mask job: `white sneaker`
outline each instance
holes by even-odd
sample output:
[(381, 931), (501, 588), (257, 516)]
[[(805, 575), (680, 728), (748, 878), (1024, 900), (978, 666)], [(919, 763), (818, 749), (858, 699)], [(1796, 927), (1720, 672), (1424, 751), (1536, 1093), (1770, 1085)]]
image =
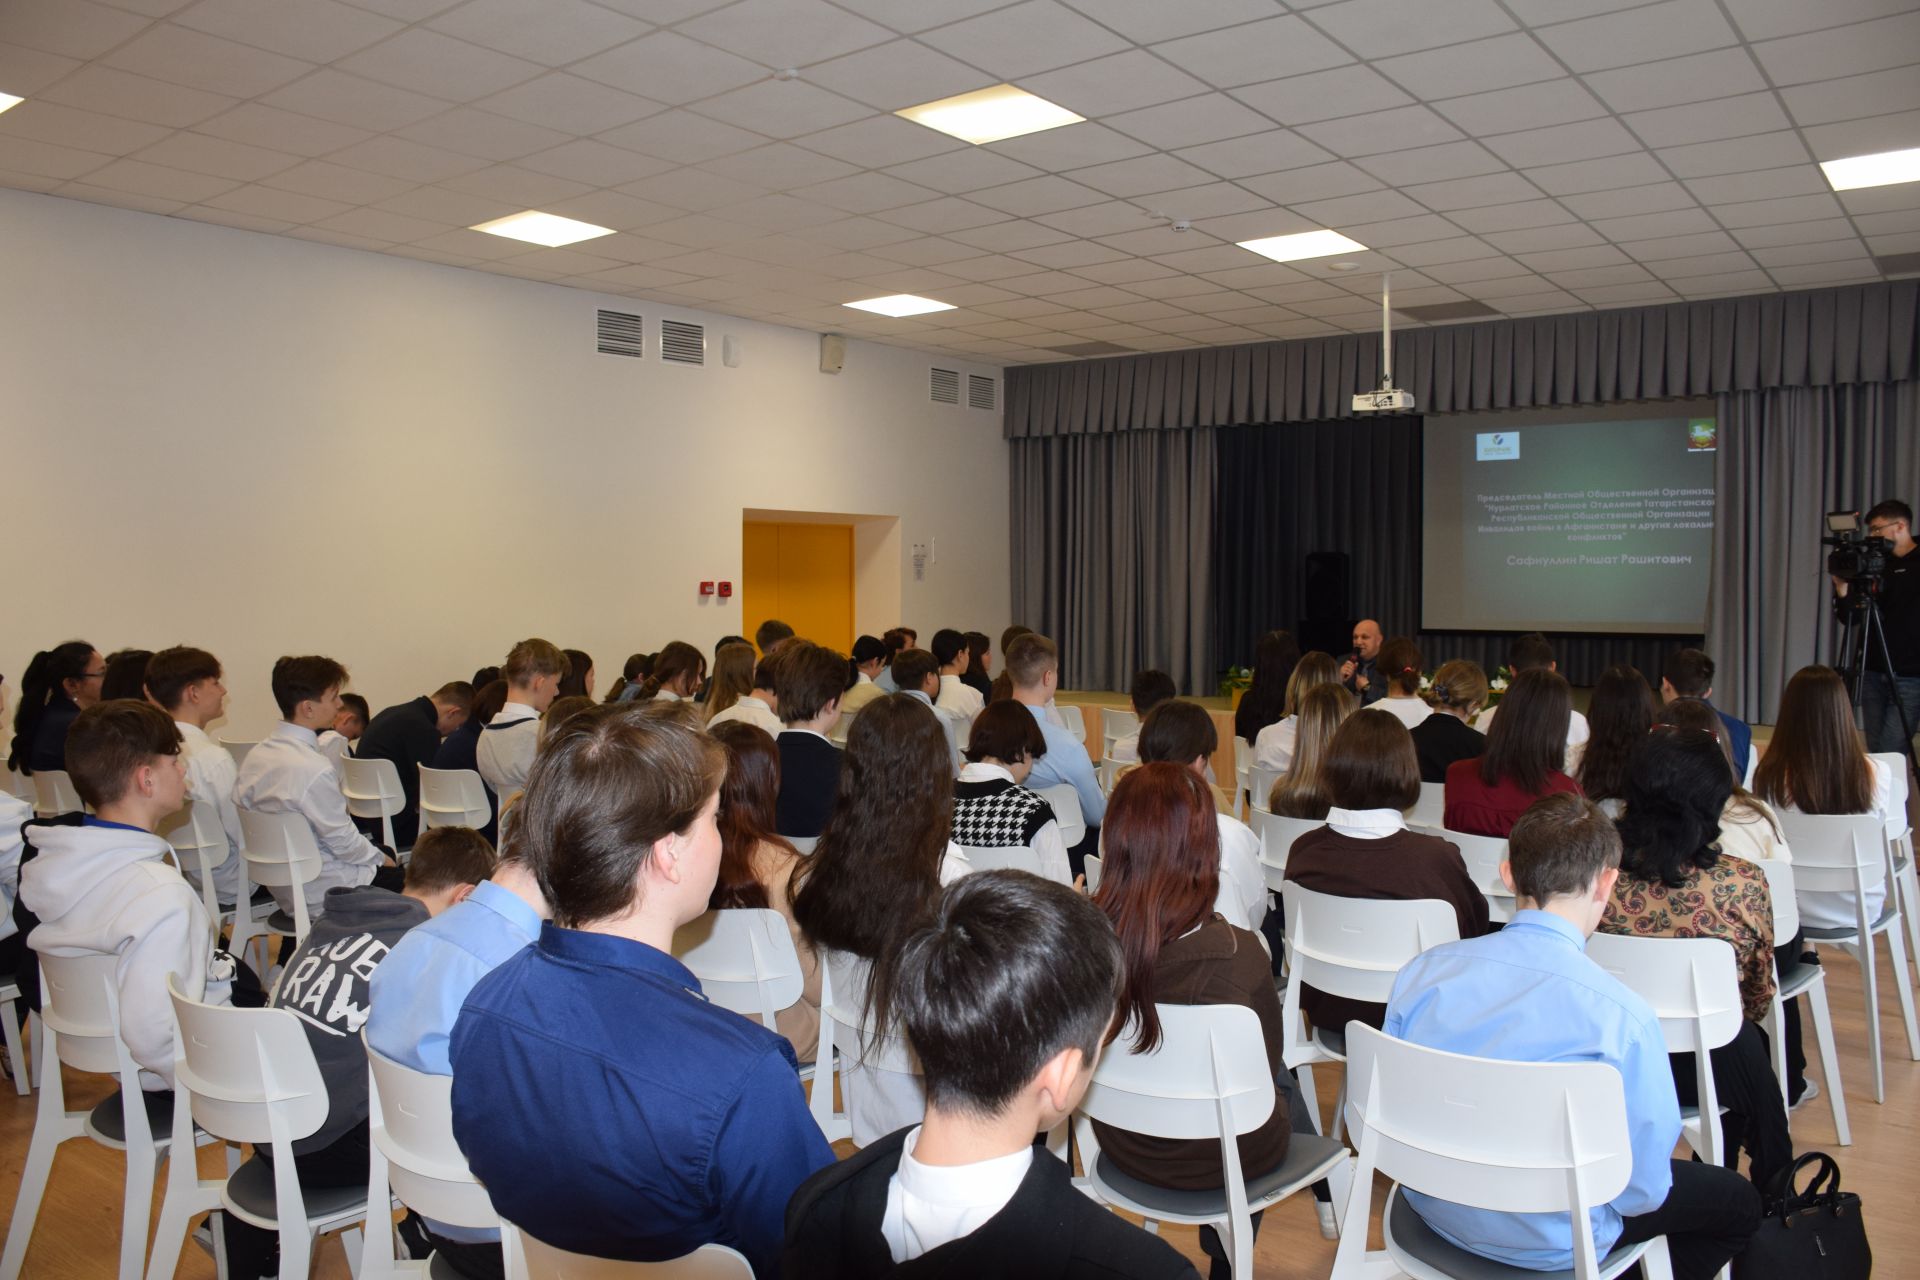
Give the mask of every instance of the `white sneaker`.
[(1820, 1095), (1820, 1088), (1816, 1080), (1809, 1078), (1805, 1082), (1805, 1086), (1799, 1098), (1790, 1104), (1789, 1111), (1796, 1111), (1809, 1102), (1817, 1099)]
[(1323, 1202), (1315, 1200), (1315, 1204), (1318, 1215), (1320, 1233), (1325, 1239), (1334, 1240), (1339, 1239), (1337, 1219), (1334, 1205), (1329, 1202)]

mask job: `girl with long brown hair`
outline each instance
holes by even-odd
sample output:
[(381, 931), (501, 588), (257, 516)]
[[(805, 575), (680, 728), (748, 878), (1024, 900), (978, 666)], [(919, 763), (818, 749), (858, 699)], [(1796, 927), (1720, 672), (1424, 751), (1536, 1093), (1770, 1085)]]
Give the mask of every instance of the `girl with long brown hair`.
[(655, 657), (651, 671), (637, 696), (640, 701), (666, 700), (677, 701), (691, 699), (703, 685), (707, 667), (706, 658), (697, 648), (683, 641), (671, 641)]
[(1330, 801), (1321, 773), (1333, 738), (1341, 723), (1359, 707), (1354, 695), (1336, 682), (1310, 688), (1301, 700), (1295, 720), (1297, 726), (1291, 764), (1286, 773), (1274, 782), (1267, 805), (1271, 812), (1292, 818), (1325, 820)]
[(1571, 712), (1571, 694), (1565, 679), (1548, 668), (1534, 668), (1517, 674), (1504, 696), (1489, 732), (1485, 755), (1451, 765), (1446, 774), (1444, 820), (1446, 830), (1505, 838), (1518, 818), (1537, 798), (1557, 792), (1580, 793), (1580, 785), (1562, 771)]
[(704, 707), (708, 721), (732, 707), (743, 697), (752, 693), (756, 658), (754, 648), (746, 642), (734, 642), (721, 645), (715, 656), (712, 677), (708, 684)]

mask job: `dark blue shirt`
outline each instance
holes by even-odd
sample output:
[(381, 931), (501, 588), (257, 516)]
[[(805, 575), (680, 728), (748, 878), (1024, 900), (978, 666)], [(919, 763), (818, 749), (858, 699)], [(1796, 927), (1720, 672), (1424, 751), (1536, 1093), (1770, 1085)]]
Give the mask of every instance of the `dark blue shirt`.
[(1738, 718), (1714, 707), (1726, 730), (1733, 756), (1733, 762), (1737, 780), (1744, 781), (1751, 756), (1752, 732), (1750, 726)]
[(63, 771), (67, 768), (64, 755), (67, 734), (80, 709), (64, 692), (56, 692), (46, 706), (30, 747), (27, 773)]
[(460, 1014), (451, 1039), (453, 1125), (460, 1146), (502, 1217), (550, 1244), (586, 1255), (661, 1262), (713, 1241), (740, 1250), (761, 1276), (778, 1276), (784, 1212), (797, 1185), (835, 1158), (807, 1109), (792, 1049), (777, 1033), (706, 1001), (693, 974), (676, 959), (637, 941), (545, 924), (540, 938), (477, 983)]

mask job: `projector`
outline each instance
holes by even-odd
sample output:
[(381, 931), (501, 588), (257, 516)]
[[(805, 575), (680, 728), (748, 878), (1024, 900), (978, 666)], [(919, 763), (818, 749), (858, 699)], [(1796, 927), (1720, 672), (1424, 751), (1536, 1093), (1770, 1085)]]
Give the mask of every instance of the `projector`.
[(1355, 412), (1375, 412), (1415, 409), (1415, 398), (1411, 392), (1390, 388), (1384, 388), (1379, 390), (1356, 394), (1352, 397), (1352, 407)]

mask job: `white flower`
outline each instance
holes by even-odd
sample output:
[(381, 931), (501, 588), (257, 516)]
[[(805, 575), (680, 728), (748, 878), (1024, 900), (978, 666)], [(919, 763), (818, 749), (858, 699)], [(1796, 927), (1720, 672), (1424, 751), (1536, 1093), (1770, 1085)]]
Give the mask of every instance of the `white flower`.
[(1508, 680), (1496, 677), (1490, 684), (1490, 688), (1495, 691), (1504, 691), (1508, 686)]

